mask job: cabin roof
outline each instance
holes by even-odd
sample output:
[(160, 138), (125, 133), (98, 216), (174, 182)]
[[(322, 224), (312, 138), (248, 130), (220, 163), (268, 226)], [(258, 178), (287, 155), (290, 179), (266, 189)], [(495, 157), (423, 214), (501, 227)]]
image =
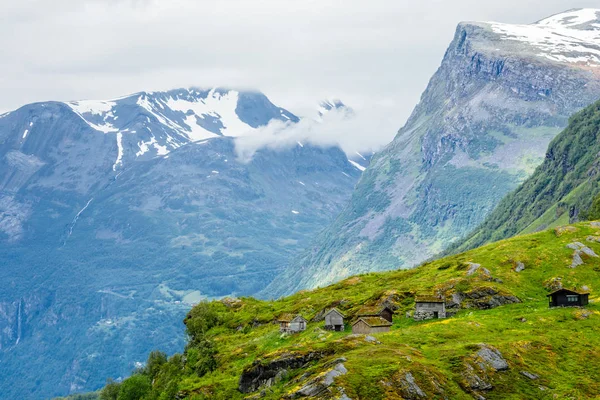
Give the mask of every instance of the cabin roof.
[(325, 316), (326, 316), (332, 313), (336, 313), (340, 315), (342, 318), (346, 318), (345, 317), (344, 313), (343, 313), (336, 308), (334, 308), (336, 307), (332, 308), (328, 311), (326, 312)]
[(385, 319), (381, 317), (362, 317), (358, 319), (351, 325), (354, 325), (361, 321), (362, 321), (371, 327), (381, 327), (390, 326), (393, 324), (392, 323)]
[(292, 314), (283, 314), (276, 320), (279, 322), (291, 322), (294, 317)]
[(445, 303), (445, 300), (435, 296), (427, 295), (421, 295), (415, 297), (415, 302), (418, 303)]
[(564, 288), (560, 288), (562, 289), (558, 289), (548, 294), (547, 297), (552, 296), (559, 293), (563, 293), (563, 292), (567, 294), (582, 295), (589, 294), (589, 292), (579, 292), (572, 290)]
[(291, 322), (299, 320), (301, 320), (305, 322), (308, 322), (305, 318), (300, 315), (296, 315), (291, 321)]
[(359, 309), (356, 315), (360, 317), (361, 316), (378, 316), (386, 309), (393, 313), (393, 312), (389, 307), (382, 305), (378, 305), (374, 306), (364, 306)]

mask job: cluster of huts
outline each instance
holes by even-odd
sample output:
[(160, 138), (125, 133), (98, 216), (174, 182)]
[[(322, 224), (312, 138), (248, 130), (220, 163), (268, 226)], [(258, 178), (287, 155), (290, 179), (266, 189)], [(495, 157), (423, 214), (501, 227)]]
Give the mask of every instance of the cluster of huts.
[[(392, 324), (394, 310), (384, 305), (378, 306), (365, 306), (358, 310), (352, 323), (352, 334), (368, 334), (388, 332)], [(419, 321), (430, 319), (447, 318), (445, 299), (434, 296), (416, 296), (414, 312), (412, 316), (414, 320)], [(589, 293), (561, 288), (547, 295), (549, 299), (549, 307), (584, 306), (588, 304), (589, 298)], [(278, 320), (281, 333), (296, 333), (304, 331), (307, 327), (308, 321), (300, 315), (283, 314)], [(324, 316), (325, 329), (335, 331), (344, 331), (346, 315), (336, 308), (330, 308)]]

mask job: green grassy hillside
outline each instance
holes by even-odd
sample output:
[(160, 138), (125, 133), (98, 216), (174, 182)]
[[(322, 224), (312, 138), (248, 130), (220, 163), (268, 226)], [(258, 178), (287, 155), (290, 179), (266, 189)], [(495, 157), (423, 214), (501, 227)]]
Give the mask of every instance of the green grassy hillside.
[[(367, 274), (353, 277), (331, 286), (303, 292), (275, 301), (260, 301), (252, 298), (230, 299), (198, 304), (185, 320), (190, 340), (183, 354), (167, 358), (159, 352), (152, 353), (146, 366), (120, 384), (112, 383), (100, 393), (101, 399), (241, 399), (245, 398), (398, 399), (448, 398), (459, 399), (485, 398), (490, 399), (579, 399), (600, 397), (600, 260), (588, 250), (600, 254), (600, 224), (580, 223), (576, 225), (513, 238), (457, 255), (431, 262), (411, 270)], [(396, 311), (392, 331), (372, 336), (352, 335), (349, 326), (344, 333), (322, 330), (323, 322), (312, 321), (325, 309), (335, 306), (351, 317), (362, 306), (382, 303), (392, 306)], [(416, 322), (404, 315), (413, 309), (415, 294), (435, 294), (444, 296), (455, 314), (452, 318)], [(590, 304), (585, 308), (549, 309), (546, 295), (559, 285), (591, 291)], [(301, 314), (311, 321), (304, 333), (285, 336), (280, 334), (273, 319), (284, 313)], [(571, 269), (574, 251), (566, 246), (578, 241), (588, 247), (581, 254), (583, 264)]]
[(600, 191), (600, 165), (597, 158), (600, 153), (600, 102), (596, 102), (572, 117), (567, 128), (550, 143), (544, 162), (518, 189), (504, 198), (498, 206), (468, 238), (450, 249), (451, 252), (458, 252), (479, 246), (485, 243), (506, 238), (521, 233), (529, 233), (578, 220), (581, 214), (586, 214), (594, 198)]

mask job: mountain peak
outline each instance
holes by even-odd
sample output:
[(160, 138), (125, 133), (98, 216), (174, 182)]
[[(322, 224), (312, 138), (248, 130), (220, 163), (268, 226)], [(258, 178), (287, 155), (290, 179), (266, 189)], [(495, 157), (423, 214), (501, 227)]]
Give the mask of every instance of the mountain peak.
[(600, 41), (600, 9), (573, 9), (543, 19), (532, 24), (509, 24), (496, 22), (470, 23), (485, 29), (483, 30), (488, 33), (481, 35), (475, 35), (483, 39), (477, 41), (479, 47), (484, 47), (490, 51), (533, 58), (544, 58), (560, 63), (565, 63), (580, 67), (600, 67), (600, 49), (598, 45)]
[(319, 103), (318, 110), (318, 116), (321, 118), (332, 111), (342, 111), (346, 114), (349, 115), (353, 114), (353, 109), (345, 104), (339, 99), (331, 98), (333, 99), (324, 100)]

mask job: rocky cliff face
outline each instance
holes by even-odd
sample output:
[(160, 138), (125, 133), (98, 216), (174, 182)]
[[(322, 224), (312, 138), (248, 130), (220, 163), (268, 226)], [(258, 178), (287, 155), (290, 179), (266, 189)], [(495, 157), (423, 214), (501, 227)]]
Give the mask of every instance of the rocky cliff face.
[(298, 118), (273, 104), (263, 94), (219, 89), (208, 90), (184, 89), (161, 93), (142, 93), (111, 101), (52, 102), (29, 105), (0, 117), (0, 266), (0, 372), (0, 398), (42, 398), (101, 386), (107, 376), (126, 376), (152, 347), (171, 352), (184, 345), (182, 318), (191, 305), (205, 298), (231, 294), (248, 295), (262, 289), (289, 260), (308, 244), (310, 238), (342, 210), (361, 172), (338, 147), (320, 148), (306, 144), (280, 150), (260, 149), (248, 163), (237, 159), (235, 137), (250, 134), (273, 119), (294, 123)]
[(388, 146), (375, 156), (359, 182), (348, 206), (329, 228), (322, 233), (307, 252), (292, 264), (280, 281), (287, 282), (287, 286), (270, 287), (263, 293), (267, 296), (278, 295), (300, 288), (321, 285), (355, 273), (396, 268), (409, 268), (436, 254), (475, 228), (505, 195), (531, 174), (542, 161), (548, 143), (567, 124), (569, 116), (600, 97), (600, 10), (573, 10), (530, 25), (512, 25), (493, 23), (460, 23), (439, 69), (432, 78), (407, 123)]

